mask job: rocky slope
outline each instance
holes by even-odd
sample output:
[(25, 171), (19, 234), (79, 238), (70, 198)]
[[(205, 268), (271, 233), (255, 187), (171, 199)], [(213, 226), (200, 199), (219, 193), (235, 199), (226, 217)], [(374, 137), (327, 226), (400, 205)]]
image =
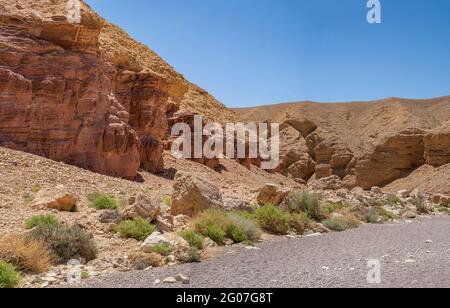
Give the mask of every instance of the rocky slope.
[(226, 121), (234, 118), (234, 114), (203, 90), (187, 81), (147, 47), (135, 41), (117, 27), (108, 23), (91, 10), (86, 4), (82, 3), (80, 24), (67, 23), (67, 1), (36, 0), (30, 1), (5, 0), (0, 5), (0, 146), (29, 152), (105, 174), (131, 179), (135, 177), (139, 167), (152, 172), (160, 172), (163, 168), (163, 143), (168, 133), (168, 118), (181, 111), (202, 113), (206, 118)]
[(243, 121), (277, 122), (281, 123), (282, 163), (279, 169), (282, 173), (302, 183), (313, 183), (323, 178), (338, 176), (346, 187), (352, 188), (358, 186), (368, 189), (374, 186), (382, 187), (407, 176), (423, 165), (429, 165), (437, 168), (450, 164), (450, 135), (449, 131), (450, 105), (450, 96), (428, 100), (409, 100), (394, 98), (380, 101), (361, 103), (318, 104), (309, 102), (285, 104), (262, 107), (235, 110)]

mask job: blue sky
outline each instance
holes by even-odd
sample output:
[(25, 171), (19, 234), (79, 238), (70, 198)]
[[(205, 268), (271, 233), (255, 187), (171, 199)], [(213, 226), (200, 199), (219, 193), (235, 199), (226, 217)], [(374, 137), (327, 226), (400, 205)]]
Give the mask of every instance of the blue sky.
[(153, 49), (188, 79), (204, 88), (229, 107), (255, 106), (283, 102), (310, 100), (324, 102), (367, 100), (389, 97), (426, 98), (450, 95), (450, 0), (382, 0), (382, 25), (367, 24), (367, 0), (131, 0), (125, 1), (85, 0), (101, 15), (124, 29), (135, 38)]

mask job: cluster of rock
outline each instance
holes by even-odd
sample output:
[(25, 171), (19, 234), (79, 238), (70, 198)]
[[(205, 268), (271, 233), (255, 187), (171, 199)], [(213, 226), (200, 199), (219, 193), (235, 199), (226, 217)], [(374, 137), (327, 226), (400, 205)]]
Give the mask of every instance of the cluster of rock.
[[(281, 136), (282, 152), (281, 164), (278, 171), (302, 184), (308, 184), (311, 188), (326, 189), (328, 185), (332, 185), (332, 189), (361, 187), (365, 189), (370, 189), (375, 186), (382, 187), (406, 175), (410, 172), (425, 164), (437, 167), (450, 164), (450, 132), (440, 129), (430, 132), (418, 129), (410, 129), (387, 137), (371, 151), (361, 156), (357, 156), (346, 144), (333, 138), (322, 137), (321, 133), (316, 131), (318, 126), (308, 120), (291, 120), (283, 123)], [(328, 184), (320, 183), (325, 177)]]

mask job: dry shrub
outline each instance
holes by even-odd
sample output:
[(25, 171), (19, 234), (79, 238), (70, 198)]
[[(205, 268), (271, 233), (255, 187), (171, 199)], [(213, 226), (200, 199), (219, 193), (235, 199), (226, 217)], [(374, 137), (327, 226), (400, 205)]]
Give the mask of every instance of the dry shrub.
[(52, 259), (51, 254), (43, 240), (37, 239), (29, 239), (22, 235), (10, 235), (0, 239), (0, 259), (4, 260), (14, 265), (18, 269), (24, 272), (39, 273), (46, 272), (51, 266)]

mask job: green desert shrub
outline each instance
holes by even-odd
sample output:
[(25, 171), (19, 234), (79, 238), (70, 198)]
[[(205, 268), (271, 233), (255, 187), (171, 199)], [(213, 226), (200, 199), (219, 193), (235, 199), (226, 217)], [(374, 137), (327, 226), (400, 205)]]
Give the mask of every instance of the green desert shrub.
[(380, 219), (380, 216), (379, 211), (377, 208), (373, 207), (368, 210), (368, 211), (365, 215), (365, 220), (366, 222), (371, 224), (375, 224), (379, 223)]
[(325, 228), (326, 227), (331, 230), (340, 232), (348, 229), (355, 228), (359, 226), (359, 222), (354, 217), (350, 216), (336, 216), (324, 221)]
[(119, 223), (114, 229), (121, 237), (126, 238), (131, 238), (135, 239), (139, 241), (143, 241), (155, 231), (155, 226), (151, 224), (148, 221), (141, 218), (136, 218), (132, 220), (125, 220)]
[(390, 195), (388, 198), (388, 202), (392, 205), (403, 205), (404, 203), (400, 197), (396, 195)]
[(59, 223), (57, 217), (53, 215), (49, 214), (50, 215), (42, 215), (34, 216), (30, 218), (25, 221), (25, 228), (29, 230), (35, 227), (42, 226), (57, 226)]
[(167, 244), (156, 244), (152, 246), (151, 245), (148, 249), (150, 253), (151, 252), (159, 254), (164, 256), (168, 256), (169, 255), (173, 252), (174, 248), (171, 246)]
[(95, 259), (97, 254), (97, 249), (92, 237), (93, 236), (77, 226), (70, 227), (63, 225), (57, 225), (55, 226), (41, 226), (31, 230), (28, 236), (33, 239), (39, 239), (43, 241), (54, 255), (54, 260), (59, 263), (65, 263), (71, 259), (80, 257), (84, 258), (88, 261)]
[(249, 216), (242, 215), (239, 213), (235, 213), (233, 212), (228, 214), (231, 223), (227, 229), (227, 233), (228, 237), (232, 239), (236, 243), (249, 242), (253, 242), (258, 241), (260, 237), (262, 232), (257, 223), (254, 219), (248, 218)]
[(189, 251), (188, 252), (189, 260), (187, 260), (191, 263), (197, 263), (201, 261), (201, 255), (199, 250), (195, 247), (190, 247)]
[(193, 220), (193, 224), (196, 232), (197, 232), (219, 244), (223, 244), (227, 234), (227, 230), (231, 222), (229, 218), (225, 212), (220, 210), (214, 209), (210, 209), (205, 211), (198, 216)]
[(290, 193), (287, 197), (285, 201), (285, 205), (290, 213), (307, 213), (309, 217), (317, 221), (323, 220), (323, 217), (320, 206), (320, 199), (321, 199), (320, 195), (316, 193), (312, 193), (305, 191), (295, 191)]
[(21, 276), (20, 275), (11, 264), (8, 263), (3, 261), (0, 261), (0, 288), (9, 288), (7, 289), (15, 288), (19, 286), (21, 280)]
[(417, 197), (413, 197), (415, 198), (412, 198), (411, 202), (416, 208), (418, 213), (423, 214), (429, 214), (431, 210), (429, 206), (427, 205), (423, 199)]
[(205, 238), (203, 236), (192, 230), (187, 230), (180, 232), (180, 236), (189, 243), (190, 246), (193, 247), (197, 248), (198, 250), (202, 250), (204, 247), (204, 242)]
[(255, 215), (258, 222), (262, 228), (268, 232), (275, 234), (284, 235), (288, 233), (289, 229), (289, 214), (285, 213), (273, 205), (271, 204), (267, 204), (256, 210)]
[(98, 210), (113, 209), (113, 210), (119, 208), (119, 204), (115, 197), (104, 195), (95, 195), (93, 198), (92, 203), (92, 207)]
[(310, 217), (305, 213), (294, 213), (290, 215), (289, 220), (289, 225), (292, 229), (296, 231), (297, 234), (303, 234), (304, 232), (312, 227), (313, 223)]

